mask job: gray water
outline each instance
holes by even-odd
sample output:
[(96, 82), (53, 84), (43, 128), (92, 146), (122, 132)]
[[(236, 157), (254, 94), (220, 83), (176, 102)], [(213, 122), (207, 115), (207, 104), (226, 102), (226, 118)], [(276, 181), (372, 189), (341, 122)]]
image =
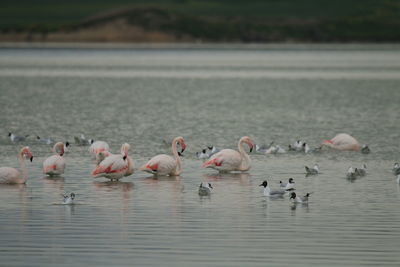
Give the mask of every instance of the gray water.
[[(298, 266), (398, 266), (400, 261), (400, 190), (391, 171), (394, 162), (399, 161), (400, 47), (365, 46), (298, 47), (294, 46), (284, 48), (231, 49), (0, 49), (0, 166), (18, 167), (17, 154), (22, 145), (29, 145), (34, 155), (34, 161), (26, 164), (29, 178), (26, 185), (0, 187), (0, 266)], [(248, 173), (220, 175), (213, 170), (200, 168), (202, 163), (194, 154), (207, 145), (215, 145), (220, 148), (236, 148), (240, 136), (249, 135), (259, 144), (272, 142), (285, 146), (299, 139), (305, 140), (313, 147), (340, 132), (347, 132), (372, 149), (370, 154), (325, 150), (318, 154), (251, 155), (253, 166)], [(131, 144), (131, 154), (137, 168), (158, 153), (171, 153), (169, 143), (175, 136), (184, 136), (188, 147), (183, 156), (184, 172), (180, 177), (155, 179), (138, 171), (119, 182), (90, 178), (90, 171), (95, 167), (86, 148), (74, 145), (73, 137), (82, 133), (89, 138), (107, 141), (115, 153), (124, 141)], [(37, 144), (35, 135), (60, 141), (69, 141), (73, 144), (65, 157), (67, 164), (66, 173), (60, 178), (46, 178), (41, 172), (42, 161), (51, 154), (51, 146)], [(313, 192), (309, 205), (291, 205), (287, 197), (275, 200), (263, 197), (259, 185), (265, 178), (274, 187), (293, 176), (298, 194)], [(368, 165), (368, 175), (350, 182), (344, 177), (348, 166), (360, 167), (363, 162)], [(210, 197), (199, 197), (196, 190), (202, 180), (212, 183), (214, 190)], [(64, 192), (76, 192), (76, 206), (56, 205)], [(304, 166), (318, 163), (322, 173), (317, 176), (305, 177)], [(21, 135), (30, 134), (26, 142), (12, 144), (7, 135), (9, 131)]]

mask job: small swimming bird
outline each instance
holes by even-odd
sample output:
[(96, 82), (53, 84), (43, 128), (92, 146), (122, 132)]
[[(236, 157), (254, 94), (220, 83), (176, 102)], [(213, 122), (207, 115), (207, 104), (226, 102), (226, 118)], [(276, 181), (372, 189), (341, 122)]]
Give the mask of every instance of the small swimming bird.
[(363, 164), (361, 168), (357, 168), (356, 171), (357, 175), (361, 177), (365, 176), (367, 172), (367, 168), (366, 164)]
[(354, 150), (359, 151), (360, 149), (360, 145), (358, 141), (353, 137), (348, 134), (344, 133), (340, 133), (342, 134), (338, 134), (333, 138), (329, 140), (326, 140), (321, 143), (321, 147), (323, 146), (327, 146), (335, 149), (343, 151), (348, 150)]
[(286, 190), (286, 191), (290, 191), (295, 190), (294, 185), (295, 182), (294, 182), (293, 178), (289, 178), (288, 181), (288, 183), (283, 183), (282, 181), (278, 181), (280, 182), (280, 187)]
[(62, 205), (63, 204), (68, 205), (73, 204), (73, 200), (75, 199), (75, 194), (73, 193), (69, 194), (71, 195), (64, 194), (63, 197), (64, 197)]
[(90, 145), (94, 143), (94, 140), (92, 139), (86, 139), (85, 135), (83, 134), (81, 134), (80, 137), (78, 137), (74, 136), (74, 141), (75, 139), (76, 144), (81, 146)]
[(308, 166), (305, 166), (306, 174), (309, 175), (315, 175), (319, 174), (319, 168), (318, 164), (315, 164), (313, 168), (309, 168)]
[(297, 196), (295, 192), (291, 192), (290, 195), (290, 201), (294, 203), (308, 203), (309, 199), (309, 197), (311, 194), (312, 193), (307, 193), (307, 194), (301, 197)]
[(1, 167), (0, 170), (0, 184), (25, 184), (27, 180), (27, 173), (25, 165), (24, 158), (29, 159), (32, 163), (33, 157), (33, 156), (29, 149), (29, 147), (23, 147), (20, 151), (18, 155), (18, 158), (22, 173), (22, 176), (17, 169), (9, 167)]
[(11, 141), (14, 142), (18, 142), (25, 141), (25, 139), (30, 135), (21, 136), (17, 136), (10, 132), (9, 132), (8, 136), (9, 136)]
[(303, 150), (306, 154), (307, 153), (311, 152), (311, 150), (307, 143), (303, 143)]
[(199, 159), (207, 159), (211, 156), (207, 153), (207, 151), (208, 150), (204, 149), (200, 152), (196, 152), (196, 157)]
[(211, 194), (211, 189), (213, 189), (212, 185), (211, 184), (206, 182), (202, 182), (199, 187), (198, 194), (201, 196), (207, 196)]
[(350, 166), (348, 170), (347, 169), (346, 177), (349, 179), (353, 179), (357, 177), (358, 176), (358, 172), (356, 167), (354, 170), (354, 168)]
[(207, 147), (210, 151), (209, 156), (210, 157), (219, 152), (221, 150), (214, 146), (209, 146)]
[(370, 152), (370, 147), (369, 149), (368, 145), (363, 145), (361, 149), (361, 153), (365, 154), (369, 154)]
[(268, 150), (268, 149), (272, 147), (274, 143), (274, 141), (273, 141), (268, 145), (260, 145), (256, 144), (254, 145), (255, 147), (255, 152), (263, 154), (266, 154)]
[(242, 144), (247, 144), (249, 147), (251, 152), (254, 146), (252, 139), (246, 136), (244, 136), (239, 140), (238, 145), (238, 151), (231, 149), (224, 149), (213, 155), (201, 166), (204, 168), (213, 168), (221, 172), (238, 171), (248, 171), (251, 167), (251, 160), (249, 156), (245, 151)]
[(64, 144), (64, 153), (67, 153), (68, 152), (68, 148), (70, 145), (70, 144), (67, 140)]
[(399, 163), (395, 163), (393, 169), (392, 170), (395, 175), (399, 175), (400, 173), (400, 167)]
[(178, 143), (181, 148), (181, 153), (186, 149), (186, 145), (183, 137), (176, 137), (172, 142), (171, 148), (173, 157), (165, 154), (160, 154), (155, 156), (139, 169), (139, 170), (151, 173), (155, 175), (166, 176), (166, 175), (173, 176), (177, 176), (181, 174), (183, 170), (182, 162), (178, 153), (177, 148)]
[(303, 146), (304, 142), (300, 140), (297, 140), (293, 145), (294, 149), (297, 151), (301, 151), (303, 150)]
[(282, 197), (287, 191), (283, 189), (275, 190), (271, 190), (269, 186), (268, 187), (268, 183), (265, 179), (262, 184), (258, 185), (264, 187), (264, 191), (263, 192), (264, 196), (273, 197)]
[(49, 138), (45, 139), (43, 138), (39, 138), (41, 137), (37, 136), (37, 140), (39, 143), (49, 145), (53, 143), (53, 142), (54, 141)]
[(64, 153), (64, 143), (60, 142), (57, 142), (53, 148), (53, 152), (56, 154), (47, 158), (43, 163), (43, 173), (48, 175), (50, 176), (59, 175), (64, 173), (65, 165), (66, 167), (65, 161), (63, 157)]

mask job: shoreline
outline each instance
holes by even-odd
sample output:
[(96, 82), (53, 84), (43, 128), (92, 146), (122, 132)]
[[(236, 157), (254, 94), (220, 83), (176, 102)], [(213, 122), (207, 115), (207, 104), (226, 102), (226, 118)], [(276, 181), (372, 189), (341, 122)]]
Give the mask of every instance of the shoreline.
[(127, 43), (109, 42), (105, 43), (95, 42), (0, 42), (0, 49), (119, 49), (168, 50), (209, 50), (291, 50), (368, 50), (400, 50), (400, 43), (316, 43)]

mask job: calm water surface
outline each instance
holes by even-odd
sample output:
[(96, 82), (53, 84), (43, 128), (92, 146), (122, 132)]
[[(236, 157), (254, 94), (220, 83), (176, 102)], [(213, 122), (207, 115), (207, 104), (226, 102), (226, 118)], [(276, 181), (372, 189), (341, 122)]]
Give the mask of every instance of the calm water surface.
[[(18, 166), (16, 155), (22, 145), (29, 145), (35, 157), (27, 166), (29, 179), (25, 186), (0, 186), (0, 266), (10, 266), (296, 266), (400, 266), (400, 190), (391, 171), (393, 163), (400, 160), (399, 153), (400, 51), (398, 47), (314, 48), (294, 47), (283, 49), (163, 49), (157, 50), (135, 49), (0, 49), (0, 158), (1, 166)], [(195, 158), (195, 152), (210, 144), (223, 148), (235, 148), (239, 137), (249, 135), (258, 143), (275, 142), (284, 146), (298, 139), (306, 140), (312, 147), (340, 132), (347, 132), (371, 147), (372, 153), (324, 151), (319, 154), (252, 155), (253, 167), (248, 173), (219, 175), (212, 170), (201, 169), (201, 162)], [(139, 171), (119, 182), (108, 182), (104, 179), (93, 180), (88, 173), (95, 167), (85, 147), (74, 146), (73, 137), (82, 133), (94, 139), (107, 141), (115, 153), (123, 142), (131, 143), (133, 157), (137, 167), (158, 153), (170, 153), (169, 142), (178, 134), (185, 138), (188, 148), (184, 155), (184, 172), (180, 177), (154, 179)], [(65, 156), (67, 167), (64, 176), (56, 179), (44, 178), (40, 167), (44, 159), (51, 154), (51, 147), (36, 143), (35, 135), (62, 141), (69, 140), (73, 145)], [(259, 185), (266, 178), (275, 189), (279, 181), (294, 177), (298, 193), (314, 192), (308, 205), (291, 205), (287, 197), (276, 200), (263, 198)], [(345, 171), (351, 165), (357, 167), (363, 163), (368, 165), (368, 175), (352, 182), (345, 179)], [(201, 181), (210, 181), (215, 188), (211, 197), (198, 197), (197, 188)], [(76, 206), (54, 205), (61, 202), (63, 192), (76, 192)], [(31, 136), (22, 144), (12, 144), (6, 135), (10, 131)], [(304, 177), (304, 166), (318, 163), (322, 173), (314, 177)]]

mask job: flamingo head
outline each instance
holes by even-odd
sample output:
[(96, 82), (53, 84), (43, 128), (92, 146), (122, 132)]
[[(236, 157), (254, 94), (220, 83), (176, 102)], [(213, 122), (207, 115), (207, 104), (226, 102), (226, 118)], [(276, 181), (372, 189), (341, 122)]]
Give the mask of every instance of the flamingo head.
[(127, 143), (124, 143), (121, 147), (121, 153), (123, 156), (124, 161), (127, 158), (130, 147), (131, 146)]
[(33, 156), (29, 149), (29, 147), (25, 146), (27, 147), (24, 147), (22, 148), (20, 153), (27, 159), (29, 159), (32, 163), (33, 159)]
[(53, 148), (54, 152), (60, 154), (58, 155), (63, 156), (65, 152), (64, 149), (64, 143), (62, 142), (57, 142), (54, 146)]
[(250, 152), (251, 153), (254, 147), (254, 143), (250, 137), (246, 136), (245, 136), (241, 138), (240, 142), (244, 142), (245, 143), (249, 146)]
[(174, 139), (174, 143), (175, 142), (180, 145), (181, 148), (181, 152), (179, 153), (183, 153), (186, 148), (186, 145), (183, 137), (178, 137)]

